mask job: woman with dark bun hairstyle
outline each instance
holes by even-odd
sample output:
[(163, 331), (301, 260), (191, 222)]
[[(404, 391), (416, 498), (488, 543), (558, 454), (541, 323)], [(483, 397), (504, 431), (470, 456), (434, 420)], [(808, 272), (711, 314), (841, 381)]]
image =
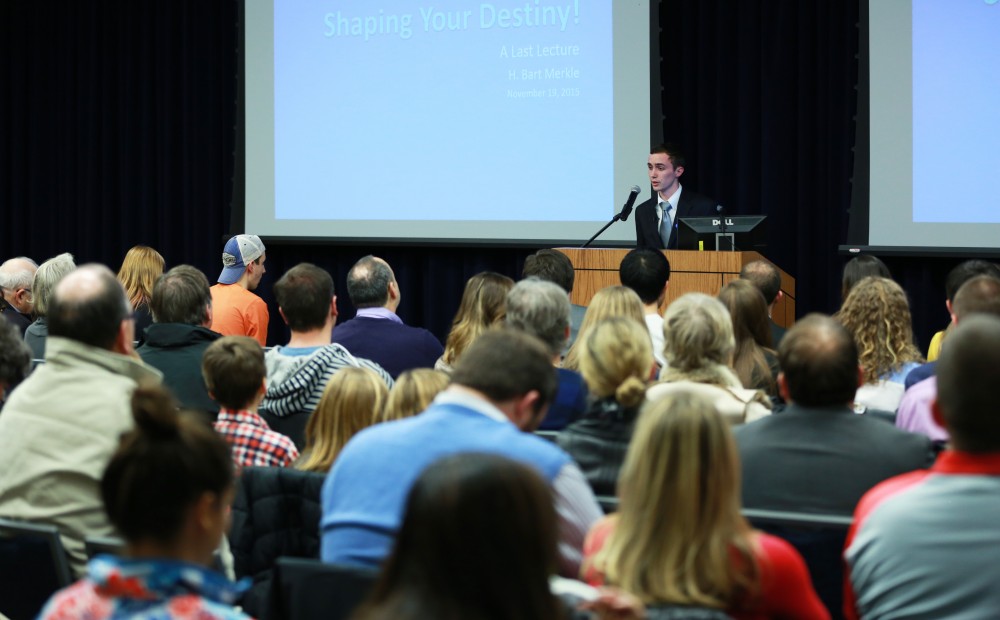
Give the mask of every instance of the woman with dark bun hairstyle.
[(100, 493), (109, 519), (126, 541), (124, 557), (99, 556), (88, 563), (88, 576), (53, 596), (40, 615), (40, 619), (73, 618), (102, 619), (109, 618), (169, 618), (240, 619), (249, 617), (231, 607), (245, 588), (232, 583), (207, 568), (229, 524), (229, 509), (233, 494), (234, 471), (228, 445), (214, 430), (193, 414), (177, 412), (172, 397), (163, 388), (140, 388), (135, 391), (132, 401), (135, 429), (124, 434), (102, 477)]

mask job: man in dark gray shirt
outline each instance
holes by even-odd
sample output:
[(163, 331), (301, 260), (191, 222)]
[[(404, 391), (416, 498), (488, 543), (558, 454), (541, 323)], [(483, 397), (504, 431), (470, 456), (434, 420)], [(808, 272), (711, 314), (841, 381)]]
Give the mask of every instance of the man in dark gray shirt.
[(779, 349), (781, 372), (778, 377), (779, 391), (789, 405), (785, 410), (734, 430), (743, 468), (743, 505), (748, 508), (849, 516), (863, 494), (876, 484), (892, 476), (929, 466), (933, 460), (933, 451), (928, 438), (900, 430), (882, 420), (854, 413), (851, 407), (855, 392), (861, 380), (857, 348), (852, 338), (840, 324), (829, 317), (813, 314), (798, 322), (785, 336)]

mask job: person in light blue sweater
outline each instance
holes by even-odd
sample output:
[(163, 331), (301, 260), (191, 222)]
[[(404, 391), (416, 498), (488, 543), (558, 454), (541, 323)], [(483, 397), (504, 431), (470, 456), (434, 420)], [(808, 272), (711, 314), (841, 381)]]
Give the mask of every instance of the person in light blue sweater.
[(354, 437), (341, 452), (325, 482), (322, 490), (321, 557), (326, 562), (375, 567), (388, 555), (402, 519), (405, 500), (412, 485), (426, 467), (443, 456), (468, 452), (500, 454), (531, 466), (551, 485), (559, 518), (560, 572), (567, 576), (578, 576), (583, 540), (589, 528), (602, 513), (582, 473), (562, 449), (528, 432), (537, 427), (554, 395), (557, 383), (549, 349), (534, 337), (514, 330), (497, 330), (484, 334), (462, 355), (452, 375), (452, 385), (438, 396), (426, 411), (414, 417), (370, 427)]

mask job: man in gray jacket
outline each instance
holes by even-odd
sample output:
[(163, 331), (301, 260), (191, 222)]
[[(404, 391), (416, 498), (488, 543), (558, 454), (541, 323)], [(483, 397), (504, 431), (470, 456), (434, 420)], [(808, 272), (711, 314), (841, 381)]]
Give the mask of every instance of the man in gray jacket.
[(109, 536), (114, 534), (102, 507), (99, 484), (107, 463), (118, 446), (119, 436), (133, 426), (130, 397), (137, 384), (160, 383), (160, 373), (139, 361), (133, 350), (134, 327), (129, 303), (123, 288), (109, 269), (99, 265), (86, 265), (72, 272), (58, 283), (48, 305), (49, 336), (46, 347), (46, 362), (13, 391), (0, 416), (0, 516), (58, 526), (75, 572), (81, 575), (85, 565), (84, 538), (92, 536)]

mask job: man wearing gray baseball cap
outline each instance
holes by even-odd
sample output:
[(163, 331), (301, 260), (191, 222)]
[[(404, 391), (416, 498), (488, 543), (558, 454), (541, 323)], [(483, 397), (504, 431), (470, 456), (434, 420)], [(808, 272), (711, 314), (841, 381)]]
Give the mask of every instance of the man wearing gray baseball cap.
[(264, 245), (258, 236), (242, 234), (233, 237), (227, 242), (222, 255), (223, 268), (218, 279), (218, 284), (211, 287), (212, 305), (212, 330), (225, 335), (243, 335), (255, 338), (263, 347), (266, 343), (269, 315), (265, 302), (251, 291), (255, 290), (266, 270), (264, 264), (266, 257)]

